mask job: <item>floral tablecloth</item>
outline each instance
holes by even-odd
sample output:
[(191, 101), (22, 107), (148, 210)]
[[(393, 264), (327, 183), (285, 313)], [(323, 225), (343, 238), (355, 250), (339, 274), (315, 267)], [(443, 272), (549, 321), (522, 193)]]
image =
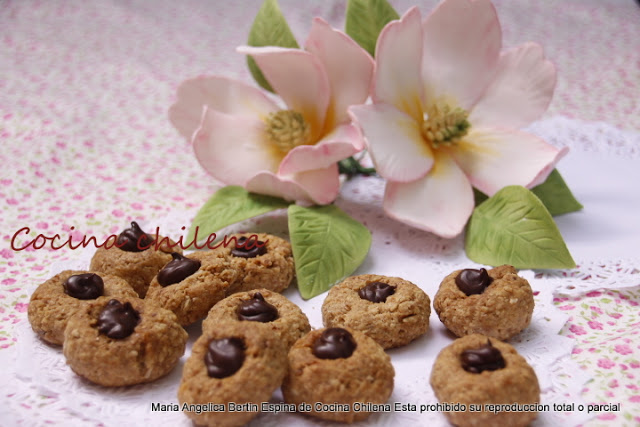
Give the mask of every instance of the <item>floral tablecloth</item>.
[[(217, 186), (198, 165), (190, 149), (168, 122), (167, 111), (180, 81), (199, 74), (220, 74), (251, 82), (243, 56), (234, 52), (236, 46), (244, 43), (260, 0), (236, 2), (210, 1), (18, 1), (0, 0), (0, 207), (0, 283), (0, 425), (111, 424), (123, 418), (96, 418), (96, 411), (73, 409), (70, 397), (38, 385), (45, 361), (60, 356), (57, 349), (33, 347), (26, 318), (27, 303), (36, 286), (64, 267), (88, 265), (92, 250), (11, 249), (12, 237), (26, 226), (32, 238), (38, 234), (103, 238), (124, 228), (133, 219), (178, 236)], [(554, 368), (544, 382), (557, 402), (604, 406), (591, 410), (566, 409), (568, 423), (591, 425), (637, 425), (640, 421), (640, 315), (639, 198), (640, 114), (640, 6), (634, 0), (563, 0), (539, 2), (504, 0), (494, 2), (503, 27), (506, 47), (533, 40), (543, 44), (546, 54), (558, 67), (558, 87), (547, 115), (529, 129), (557, 146), (570, 145), (571, 152), (558, 166), (585, 210), (557, 218), (558, 225), (579, 267), (568, 271), (523, 271), (536, 291), (541, 323), (546, 318), (549, 346), (561, 351), (545, 362)], [(358, 273), (377, 273), (403, 276), (419, 284), (432, 297), (441, 275), (461, 265), (472, 264), (464, 256), (462, 238), (445, 240), (384, 218), (380, 203), (383, 182), (372, 176), (347, 182), (337, 204), (372, 229), (373, 249)], [(281, 6), (298, 40), (304, 40), (314, 16), (321, 16), (338, 29), (343, 26), (345, 1), (307, 2), (281, 0)], [(286, 219), (277, 213), (243, 225), (286, 235)], [(402, 352), (391, 353), (400, 377), (416, 361)], [(313, 326), (321, 327), (318, 313), (324, 296), (305, 302)], [(411, 395), (410, 384), (401, 377), (396, 386), (396, 401)], [(445, 339), (437, 318), (432, 317), (433, 339)], [(404, 12), (413, 2), (391, 1), (398, 12)], [(532, 345), (540, 336), (521, 337), (518, 345)], [(434, 0), (418, 2), (423, 13), (433, 8)], [(379, 424), (393, 423), (394, 418), (378, 417), (372, 420)], [(267, 418), (274, 424), (294, 418)], [(542, 416), (540, 425), (554, 419)], [(430, 348), (427, 341), (415, 345)], [(286, 294), (296, 299), (295, 289)], [(427, 383), (412, 386), (429, 388)]]

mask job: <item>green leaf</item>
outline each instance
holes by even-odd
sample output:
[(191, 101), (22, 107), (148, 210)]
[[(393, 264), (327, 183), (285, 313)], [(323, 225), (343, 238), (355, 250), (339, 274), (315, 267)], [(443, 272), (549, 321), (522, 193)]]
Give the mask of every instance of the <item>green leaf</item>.
[(560, 215), (576, 211), (583, 209), (583, 205), (578, 202), (573, 195), (558, 171), (554, 169), (545, 181), (545, 182), (535, 187), (531, 190), (544, 204), (552, 216)]
[(375, 49), (379, 33), (386, 24), (391, 21), (399, 18), (398, 14), (386, 0), (349, 0), (347, 6), (346, 14), (345, 31), (351, 37), (362, 47), (373, 56), (375, 55)]
[(196, 227), (198, 227), (198, 234), (200, 238), (207, 236), (231, 224), (275, 210), (285, 208), (290, 204), (284, 200), (279, 198), (255, 194), (247, 192), (244, 188), (237, 186), (227, 186), (217, 191), (202, 207), (197, 214), (192, 224), (186, 241), (192, 241), (196, 233)]
[[(545, 182), (535, 187), (531, 190), (542, 202), (552, 216), (555, 216), (580, 210), (584, 207), (575, 199), (571, 192), (558, 171), (554, 169), (545, 181)], [(488, 196), (474, 187), (474, 197), (476, 207), (489, 198)]]
[(510, 264), (517, 268), (558, 269), (575, 267), (575, 263), (571, 256), (553, 219), (540, 200), (532, 192), (521, 186), (506, 186), (475, 209), (468, 224), (465, 246), (468, 257), (478, 263), (490, 265)]
[[(297, 48), (299, 47), (278, 5), (277, 0), (265, 0), (255, 18), (249, 33), (248, 44), (255, 47), (268, 46), (274, 46), (290, 48)], [(254, 79), (260, 86), (269, 91), (274, 92), (274, 91), (260, 70), (253, 58), (247, 56), (247, 64)]]
[(371, 244), (371, 234), (367, 228), (334, 205), (324, 206), (306, 207), (291, 205), (288, 210), (288, 223), (296, 270), (299, 292), (304, 299), (308, 299), (323, 293), (339, 281), (354, 272), (365, 259)]

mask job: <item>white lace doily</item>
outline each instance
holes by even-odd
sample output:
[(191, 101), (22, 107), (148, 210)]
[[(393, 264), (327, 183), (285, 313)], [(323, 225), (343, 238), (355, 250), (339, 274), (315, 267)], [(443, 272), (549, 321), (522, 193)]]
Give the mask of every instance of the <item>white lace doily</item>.
[[(167, 377), (150, 384), (119, 388), (107, 388), (94, 385), (74, 374), (66, 364), (60, 348), (52, 347), (39, 340), (25, 321), (16, 327), (17, 346), (16, 373), (18, 379), (24, 382), (26, 394), (50, 396), (57, 400), (55, 406), (58, 411), (47, 410), (50, 421), (60, 421), (66, 417), (65, 411), (70, 411), (98, 424), (107, 420), (112, 424), (126, 424), (133, 418), (139, 423), (162, 426), (190, 426), (188, 419), (180, 412), (151, 412), (151, 402), (170, 404), (177, 403), (176, 395), (185, 354), (178, 367)], [(524, 332), (510, 341), (534, 368), (538, 375), (542, 393), (542, 402), (547, 404), (581, 402), (578, 393), (587, 376), (567, 360), (573, 341), (557, 334), (568, 318), (551, 305), (552, 293), (531, 273), (524, 275), (531, 281), (532, 286), (545, 289), (536, 296), (536, 305), (531, 326)], [(389, 401), (415, 404), (418, 410), (414, 412), (394, 412), (374, 415), (367, 423), (374, 422), (380, 425), (422, 425), (427, 422), (431, 425), (446, 425), (445, 417), (436, 412), (419, 413), (419, 406), (438, 403), (428, 382), (431, 367), (439, 351), (454, 340), (432, 312), (430, 331), (423, 337), (404, 348), (389, 351), (396, 371), (395, 389)], [(314, 425), (314, 420), (291, 414), (262, 414), (254, 423), (258, 425)], [(322, 297), (304, 302), (293, 289), (285, 293), (307, 313), (313, 326), (321, 327), (320, 310)], [(565, 414), (556, 412), (540, 413), (539, 421), (540, 425), (575, 424), (586, 420), (584, 413)], [(441, 264), (431, 270), (429, 275), (444, 275), (452, 269), (451, 264)], [(191, 345), (200, 333), (200, 325), (194, 325), (189, 328)], [(23, 399), (12, 399), (17, 403)], [(275, 395), (275, 402), (281, 396)], [(190, 344), (186, 354), (190, 353)]]
[[(75, 376), (66, 365), (60, 349), (46, 345), (37, 339), (25, 321), (16, 326), (15, 372), (0, 373), (0, 380), (12, 385), (11, 413), (20, 413), (20, 405), (30, 406), (29, 419), (16, 419), (25, 425), (51, 423), (69, 425), (106, 425), (150, 423), (161, 426), (191, 426), (188, 418), (179, 412), (151, 412), (151, 402), (168, 404), (177, 402), (176, 394), (181, 372), (181, 366), (188, 354), (188, 350), (181, 363), (168, 377), (147, 385), (110, 389), (93, 385)], [(542, 404), (581, 403), (580, 392), (589, 376), (569, 359), (574, 340), (557, 335), (567, 319), (566, 314), (554, 308), (552, 301), (555, 290), (564, 293), (580, 292), (607, 287), (620, 288), (637, 284), (637, 259), (614, 259), (603, 262), (601, 258), (577, 257), (578, 268), (565, 271), (521, 271), (534, 290), (536, 303), (531, 327), (510, 341), (536, 370), (542, 390)], [(355, 274), (375, 273), (402, 277), (419, 285), (432, 299), (443, 276), (454, 270), (475, 266), (465, 257), (462, 237), (446, 240), (395, 222), (384, 215), (381, 206), (384, 182), (377, 177), (356, 179), (346, 182), (337, 204), (348, 213), (368, 226), (374, 237), (369, 256)], [(411, 403), (418, 406), (437, 403), (428, 381), (431, 367), (438, 352), (454, 340), (432, 312), (430, 330), (425, 336), (403, 348), (389, 351), (396, 371), (395, 387), (390, 402)], [(552, 141), (570, 145), (575, 152), (603, 152), (626, 158), (638, 158), (640, 142), (637, 134), (620, 132), (603, 124), (589, 124), (564, 118), (554, 118), (532, 125), (530, 130)], [(446, 421), (439, 412), (396, 412), (374, 415), (365, 423), (381, 425), (445, 425)], [(286, 235), (286, 212), (275, 212), (222, 230), (219, 234), (244, 229)], [(538, 425), (577, 425), (592, 417), (584, 412), (550, 412), (539, 413)], [(261, 414), (252, 425), (316, 425), (318, 421), (295, 414)], [(145, 225), (159, 226), (165, 235), (176, 237), (182, 233), (177, 225), (190, 224), (196, 209), (173, 213), (162, 221)], [(325, 295), (304, 302), (294, 288), (284, 293), (307, 313), (313, 327), (322, 327), (320, 309)], [(93, 251), (75, 251), (72, 261), (51, 266), (50, 275), (67, 268), (87, 268)], [(199, 333), (199, 324), (189, 328), (191, 344)], [(578, 248), (581, 243), (568, 240), (568, 244)], [(75, 414), (72, 422), (67, 419), (69, 413)], [(278, 391), (274, 396), (275, 402), (281, 397)], [(563, 162), (572, 162), (570, 154)], [(588, 207), (584, 215), (591, 215)]]

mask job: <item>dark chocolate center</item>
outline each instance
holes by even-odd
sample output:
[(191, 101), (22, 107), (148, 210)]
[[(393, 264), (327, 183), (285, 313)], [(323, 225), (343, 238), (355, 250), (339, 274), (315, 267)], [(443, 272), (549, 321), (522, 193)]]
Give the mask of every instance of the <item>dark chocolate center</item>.
[(215, 339), (209, 342), (207, 352), (204, 361), (209, 377), (218, 378), (224, 378), (232, 375), (239, 370), (243, 363), (245, 358), (245, 351), (246, 347), (242, 338), (232, 337), (231, 338)]
[(254, 321), (265, 323), (278, 319), (278, 311), (276, 307), (265, 301), (264, 297), (260, 292), (256, 292), (251, 299), (242, 302), (238, 309), (238, 316), (239, 320)]
[(107, 304), (98, 317), (98, 328), (99, 332), (104, 334), (111, 338), (118, 339), (125, 338), (132, 334), (135, 328), (140, 321), (140, 314), (133, 308), (129, 302), (123, 303), (115, 299), (111, 299)]
[(387, 298), (395, 293), (396, 287), (385, 283), (376, 281), (368, 284), (364, 287), (358, 291), (360, 298), (376, 303), (386, 302)]
[(192, 259), (185, 257), (178, 253), (175, 252), (171, 254), (173, 259), (158, 273), (157, 278), (159, 284), (164, 287), (180, 282), (193, 274), (199, 270), (201, 263), (199, 260)]
[(455, 282), (459, 289), (468, 296), (475, 294), (482, 294), (487, 287), (491, 284), (493, 279), (489, 276), (486, 269), (483, 268), (478, 270), (474, 269), (466, 269), (461, 271), (455, 278)]
[(63, 283), (64, 292), (70, 296), (82, 300), (95, 299), (103, 295), (104, 289), (104, 283), (102, 278), (96, 274), (92, 273), (82, 273), (84, 274), (72, 275)]
[(484, 371), (492, 371), (504, 368), (505, 366), (505, 362), (499, 350), (492, 345), (489, 339), (486, 344), (481, 347), (475, 349), (465, 350), (461, 355), (461, 363), (464, 370), (473, 373), (480, 373)]
[(324, 359), (329, 359), (346, 358), (350, 357), (356, 348), (357, 345), (354, 338), (347, 330), (340, 328), (328, 328), (313, 342), (312, 351), (317, 358)]
[(243, 236), (238, 239), (234, 249), (230, 250), (233, 256), (245, 258), (253, 258), (266, 253), (267, 249), (265, 243), (261, 241), (253, 239), (249, 239)]
[(144, 232), (135, 221), (131, 222), (131, 227), (121, 232), (117, 239), (116, 244), (121, 250), (129, 252), (140, 252), (146, 250), (152, 245), (154, 240), (153, 237)]

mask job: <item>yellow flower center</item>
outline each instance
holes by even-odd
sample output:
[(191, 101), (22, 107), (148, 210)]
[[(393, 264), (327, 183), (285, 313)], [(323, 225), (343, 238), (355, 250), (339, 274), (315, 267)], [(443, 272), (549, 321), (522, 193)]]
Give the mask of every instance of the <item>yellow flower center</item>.
[(435, 103), (425, 112), (422, 127), (422, 132), (423, 136), (432, 147), (436, 149), (441, 146), (450, 146), (456, 144), (462, 137), (466, 135), (470, 127), (468, 120), (468, 112), (460, 108), (451, 109), (448, 104), (441, 104)]
[(291, 110), (281, 110), (274, 113), (269, 114), (266, 120), (266, 135), (269, 141), (277, 147), (281, 152), (286, 153), (297, 146), (311, 143), (311, 130), (309, 125), (305, 120), (301, 113)]

